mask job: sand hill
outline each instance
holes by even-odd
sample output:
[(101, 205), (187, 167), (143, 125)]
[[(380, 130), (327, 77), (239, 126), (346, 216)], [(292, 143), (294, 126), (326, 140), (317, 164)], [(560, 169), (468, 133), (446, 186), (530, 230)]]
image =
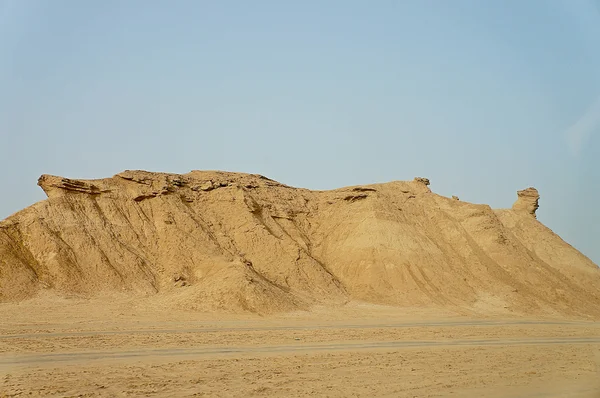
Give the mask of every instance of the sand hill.
[(0, 222), (0, 301), (22, 300), (48, 288), (61, 294), (95, 295), (113, 291), (152, 295), (159, 294), (179, 306), (201, 310), (249, 311), (263, 313), (309, 308), (313, 304), (333, 305), (355, 300), (402, 306), (438, 307), (488, 314), (535, 314), (600, 317), (600, 271), (595, 264), (534, 218), (540, 196), (533, 187), (519, 192), (512, 209), (492, 210), (489, 206), (464, 202), (432, 193), (425, 178), (315, 192), (291, 187), (258, 175), (197, 170), (183, 175), (127, 170), (109, 179), (80, 180), (44, 175), (37, 182), (49, 197)]

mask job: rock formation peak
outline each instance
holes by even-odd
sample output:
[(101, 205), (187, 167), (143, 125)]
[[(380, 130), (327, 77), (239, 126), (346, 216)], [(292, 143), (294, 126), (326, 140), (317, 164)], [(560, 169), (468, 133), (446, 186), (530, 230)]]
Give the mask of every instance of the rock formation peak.
[(517, 201), (512, 205), (513, 210), (521, 211), (525, 211), (534, 217), (536, 217), (536, 212), (539, 207), (539, 200), (540, 196), (536, 188), (530, 187), (523, 190), (517, 191)]

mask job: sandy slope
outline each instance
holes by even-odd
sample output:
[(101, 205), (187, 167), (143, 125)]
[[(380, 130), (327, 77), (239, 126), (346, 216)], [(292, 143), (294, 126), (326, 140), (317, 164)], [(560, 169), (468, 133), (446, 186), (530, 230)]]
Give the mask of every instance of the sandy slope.
[(76, 180), (44, 175), (38, 182), (49, 197), (0, 222), (0, 301), (21, 300), (46, 290), (86, 296), (118, 291), (150, 296), (158, 294), (168, 305), (204, 311), (222, 311), (268, 313), (306, 309), (319, 304), (335, 306), (353, 300), (412, 307), (445, 309), (459, 313), (600, 317), (600, 272), (597, 266), (536, 220), (537, 190), (521, 190), (513, 209), (497, 210), (436, 195), (429, 190), (427, 179), (318, 191), (293, 188), (257, 175), (235, 173), (196, 171), (183, 175), (127, 171), (105, 180)]

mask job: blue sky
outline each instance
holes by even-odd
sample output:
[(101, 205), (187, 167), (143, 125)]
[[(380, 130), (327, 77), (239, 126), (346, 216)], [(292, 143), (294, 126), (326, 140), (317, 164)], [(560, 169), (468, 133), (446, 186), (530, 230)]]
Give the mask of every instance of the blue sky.
[(104, 178), (125, 169), (184, 172), (194, 169), (216, 169), (260, 173), (291, 185), (319, 189), (428, 176), (435, 192), (498, 208), (512, 206), (517, 190), (533, 185), (541, 192), (539, 219), (597, 263), (600, 259), (600, 31), (600, 0), (492, 1), (441, 0), (387, 1), (131, 1), (0, 0), (0, 219), (45, 197), (35, 182), (42, 172), (77, 178)]

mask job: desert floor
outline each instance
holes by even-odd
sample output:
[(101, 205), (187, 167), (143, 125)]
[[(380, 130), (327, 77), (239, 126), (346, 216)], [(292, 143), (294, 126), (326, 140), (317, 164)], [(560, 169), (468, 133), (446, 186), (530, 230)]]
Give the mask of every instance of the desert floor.
[(270, 316), (223, 314), (205, 314), (172, 308), (158, 298), (134, 298), (114, 295), (99, 299), (63, 298), (45, 296), (15, 304), (0, 304), (0, 397), (49, 396), (69, 397), (170, 396), (239, 397), (255, 396), (394, 397), (600, 397), (600, 322), (541, 318), (481, 317), (467, 314), (458, 316), (440, 311), (399, 308), (352, 303), (334, 309), (322, 307), (312, 311)]

